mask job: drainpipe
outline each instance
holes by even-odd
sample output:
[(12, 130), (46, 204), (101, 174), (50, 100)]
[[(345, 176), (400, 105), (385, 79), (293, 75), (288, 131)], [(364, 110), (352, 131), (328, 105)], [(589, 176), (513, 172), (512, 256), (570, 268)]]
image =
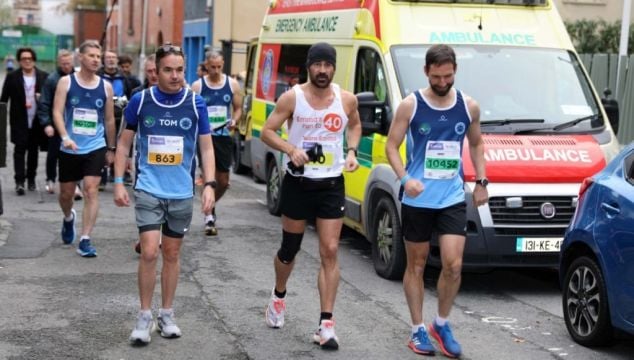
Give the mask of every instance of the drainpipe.
[(145, 79), (144, 65), (146, 56), (145, 54), (146, 52), (147, 27), (148, 13), (148, 4), (149, 0), (143, 0), (143, 7), (142, 24), (141, 47), (139, 59), (139, 77), (142, 84)]

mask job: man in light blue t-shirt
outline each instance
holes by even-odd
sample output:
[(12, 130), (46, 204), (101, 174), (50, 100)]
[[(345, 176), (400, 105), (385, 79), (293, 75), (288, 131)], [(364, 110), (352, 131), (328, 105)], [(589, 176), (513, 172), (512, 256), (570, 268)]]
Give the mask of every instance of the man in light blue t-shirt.
[(115, 162), (114, 199), (117, 206), (130, 206), (129, 194), (124, 186), (123, 176), (130, 147), (134, 137), (137, 145), (136, 166), (136, 177), (134, 183), (135, 211), (141, 246), (138, 280), (141, 307), (136, 324), (129, 339), (133, 344), (149, 344), (154, 322), (151, 310), (151, 303), (156, 281), (156, 264), (160, 250), (163, 258), (163, 268), (161, 273), (162, 301), (157, 320), (161, 336), (168, 338), (181, 337), (181, 330), (176, 324), (172, 307), (178, 280), (180, 247), (185, 234), (190, 226), (193, 208), (196, 143), (200, 142), (205, 182), (202, 197), (202, 211), (210, 211), (214, 203), (215, 174), (214, 169), (214, 155), (206, 107), (203, 99), (184, 86), (184, 55), (180, 47), (168, 44), (160, 47), (155, 54), (158, 73), (158, 84), (135, 94), (124, 111), (125, 127), (120, 136)]

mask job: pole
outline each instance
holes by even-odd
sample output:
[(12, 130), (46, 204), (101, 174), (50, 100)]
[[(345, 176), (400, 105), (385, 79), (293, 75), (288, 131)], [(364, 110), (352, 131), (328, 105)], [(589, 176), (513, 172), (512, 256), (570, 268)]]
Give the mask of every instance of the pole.
[(623, 8), (621, 24), (621, 29), (619, 51), (619, 56), (617, 69), (616, 94), (617, 100), (619, 95), (619, 91), (620, 75), (622, 66), (623, 58), (627, 59), (628, 51), (629, 33), (631, 10), (631, 0), (623, 0)]
[[(147, 26), (148, 14), (148, 4), (149, 0), (143, 0), (143, 7), (142, 24), (141, 47), (139, 59), (139, 77), (141, 82), (143, 83), (145, 79), (144, 67), (146, 55), (145, 56), (146, 50)], [(157, 44), (160, 46), (161, 44)]]
[(123, 16), (123, 0), (119, 2), (117, 17), (117, 25), (118, 23), (117, 30), (117, 54), (121, 56), (122, 50), (122, 38)]
[(207, 8), (209, 16), (208, 25), (209, 23), (209, 31), (210, 29), (209, 36), (209, 42), (210, 50), (213, 49), (213, 36), (214, 32), (213, 28), (214, 22), (214, 0), (207, 0)]

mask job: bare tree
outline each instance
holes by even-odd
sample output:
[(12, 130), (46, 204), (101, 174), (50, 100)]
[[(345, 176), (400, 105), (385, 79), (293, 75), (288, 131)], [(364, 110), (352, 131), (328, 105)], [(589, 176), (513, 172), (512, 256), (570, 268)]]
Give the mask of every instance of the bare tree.
[(10, 0), (0, 0), (0, 27), (5, 27), (14, 25), (15, 21), (14, 20), (12, 4), (11, 5)]

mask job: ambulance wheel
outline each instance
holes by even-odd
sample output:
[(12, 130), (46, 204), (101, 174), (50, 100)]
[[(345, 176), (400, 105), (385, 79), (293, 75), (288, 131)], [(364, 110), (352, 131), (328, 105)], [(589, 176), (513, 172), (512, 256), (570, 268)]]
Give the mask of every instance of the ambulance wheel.
[(389, 197), (382, 196), (376, 205), (372, 219), (371, 239), (372, 247), (372, 256), (376, 273), (383, 278), (391, 280), (398, 280), (402, 279), (406, 263), (406, 258), (404, 245), (402, 237), (401, 225), (397, 209), (394, 203)]
[(268, 160), (267, 167), (266, 194), (267, 194), (267, 206), (269, 213), (276, 216), (280, 216), (281, 212), (280, 198), (281, 192), (282, 179), (282, 175), (274, 159)]
[(249, 172), (249, 167), (242, 165), (241, 160), (242, 162), (242, 153), (244, 149), (244, 143), (242, 139), (242, 135), (236, 133), (233, 137), (233, 144), (232, 146), (233, 150), (233, 154), (232, 158), (233, 162), (232, 167), (233, 173), (238, 174), (245, 174)]

